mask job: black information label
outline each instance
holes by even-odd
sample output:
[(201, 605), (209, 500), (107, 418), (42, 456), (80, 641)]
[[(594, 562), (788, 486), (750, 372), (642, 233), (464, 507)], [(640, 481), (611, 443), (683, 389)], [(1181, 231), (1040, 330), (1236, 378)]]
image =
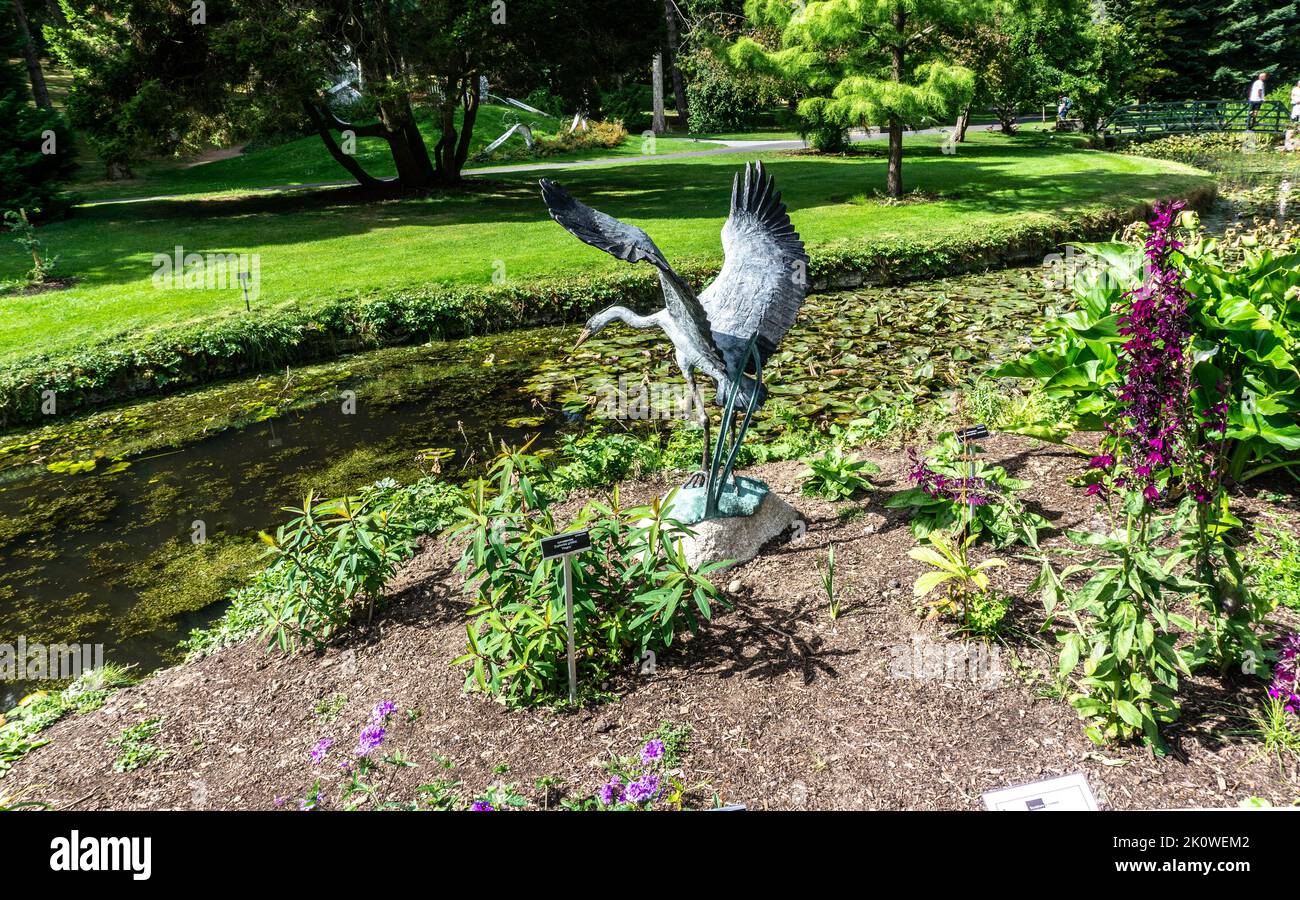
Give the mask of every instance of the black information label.
[(963, 443), (974, 440), (979, 440), (989, 437), (990, 433), (987, 426), (981, 424), (970, 428), (963, 429), (957, 432), (957, 438)]
[(591, 543), (588, 531), (584, 530), (554, 536), (542, 539), (541, 544), (544, 559), (550, 559), (590, 549)]

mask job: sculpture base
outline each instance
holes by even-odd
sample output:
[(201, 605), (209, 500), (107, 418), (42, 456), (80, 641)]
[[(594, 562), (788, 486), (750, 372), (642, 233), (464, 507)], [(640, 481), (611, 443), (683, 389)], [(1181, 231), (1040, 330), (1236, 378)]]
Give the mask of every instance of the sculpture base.
[[(762, 480), (736, 475), (732, 484), (724, 488), (718, 503), (720, 518), (753, 516), (771, 490)], [(693, 526), (704, 520), (706, 492), (704, 487), (682, 487), (677, 490), (665, 511), (667, 515), (685, 525)]]
[[(766, 543), (789, 531), (795, 523), (803, 520), (802, 515), (781, 497), (771, 492), (763, 482), (742, 477), (736, 479), (741, 483), (739, 492), (727, 491), (723, 496), (720, 507), (747, 511), (722, 517), (696, 521), (690, 524), (695, 536), (683, 539), (682, 544), (687, 561), (695, 567), (728, 560), (738, 564), (754, 558)], [(684, 515), (692, 509), (690, 491), (681, 488), (674, 497), (671, 506), (673, 517), (685, 523)], [(701, 516), (703, 508), (703, 489), (693, 489), (700, 495), (698, 505)]]

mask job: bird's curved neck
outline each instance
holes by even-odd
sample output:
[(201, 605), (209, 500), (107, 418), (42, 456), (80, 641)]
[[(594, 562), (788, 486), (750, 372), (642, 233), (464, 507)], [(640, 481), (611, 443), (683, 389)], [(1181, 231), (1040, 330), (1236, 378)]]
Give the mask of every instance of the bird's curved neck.
[(619, 306), (613, 306), (597, 314), (592, 320), (590, 328), (594, 332), (603, 328), (614, 321), (620, 321), (635, 329), (645, 329), (653, 327), (659, 324), (652, 316), (642, 316), (625, 307)]

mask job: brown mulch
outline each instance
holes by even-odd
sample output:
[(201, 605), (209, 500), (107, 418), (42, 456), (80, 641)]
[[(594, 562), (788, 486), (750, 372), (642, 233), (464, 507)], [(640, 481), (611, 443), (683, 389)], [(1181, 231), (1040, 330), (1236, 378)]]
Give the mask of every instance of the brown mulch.
[[(1299, 794), (1297, 762), (1267, 758), (1246, 734), (1245, 710), (1264, 695), (1259, 680), (1196, 678), (1183, 685), (1184, 717), (1170, 732), (1174, 753), (1158, 759), (1139, 746), (1096, 748), (1085, 738), (1074, 710), (1044, 689), (1056, 657), (1039, 631), (1043, 615), (1036, 597), (1020, 601), (1011, 613), (1019, 633), (999, 648), (1002, 676), (996, 683), (959, 674), (927, 679), (893, 677), (896, 657), (909, 655), (916, 640), (956, 643), (943, 624), (918, 617), (910, 588), (922, 567), (906, 556), (913, 542), (904, 513), (882, 509), (883, 499), (906, 486), (904, 454), (871, 449), (864, 454), (883, 466), (879, 491), (858, 504), (831, 504), (798, 495), (798, 463), (771, 464), (753, 470), (809, 517), (808, 533), (797, 541), (776, 540), (757, 558), (718, 579), (736, 605), (702, 634), (659, 656), (653, 676), (630, 671), (609, 687), (619, 699), (575, 711), (510, 710), (480, 695), (462, 693), (464, 672), (447, 664), (465, 648), (465, 604), (449, 546), (430, 540), (392, 586), (392, 603), (368, 631), (327, 652), (284, 657), (247, 644), (168, 670), (114, 696), (102, 710), (65, 719), (44, 733), (53, 741), (18, 763), (4, 785), (62, 809), (270, 809), (277, 798), (303, 797), (317, 773), (335, 798), (342, 777), (329, 765), (314, 773), (306, 754), (321, 736), (336, 738), (335, 760), (347, 754), (372, 705), (384, 699), (422, 712), (413, 723), (398, 713), (386, 747), (400, 748), (419, 768), (386, 769), (382, 797), (412, 799), (418, 785), (446, 776), (433, 754), (450, 759), (469, 796), (503, 779), (540, 807), (544, 799), (534, 780), (548, 775), (563, 780), (545, 799), (589, 797), (602, 781), (601, 760), (636, 751), (642, 738), (665, 721), (693, 728), (681, 775), (691, 804), (742, 803), (752, 809), (978, 809), (981, 791), (1083, 771), (1104, 807), (1115, 809), (1233, 806), (1250, 795), (1288, 806)], [(986, 458), (1035, 483), (1025, 497), (1058, 527), (1094, 526), (1092, 507), (1064, 479), (1083, 465), (1078, 454), (1009, 435), (985, 441)], [(130, 725), (155, 716), (164, 721), (156, 742), (168, 755), (134, 772), (115, 774), (109, 741)], [(828, 616), (817, 567), (833, 541), (846, 611), (837, 623)], [(1006, 551), (1010, 566), (994, 575), (997, 588), (1024, 598), (1035, 571)], [(336, 721), (321, 723), (315, 704), (337, 693), (349, 698)], [(623, 486), (627, 502), (649, 499), (668, 484), (654, 480)], [(1261, 514), (1270, 504), (1249, 496), (1241, 504), (1247, 517)], [(858, 516), (836, 515), (849, 505), (864, 507)]]

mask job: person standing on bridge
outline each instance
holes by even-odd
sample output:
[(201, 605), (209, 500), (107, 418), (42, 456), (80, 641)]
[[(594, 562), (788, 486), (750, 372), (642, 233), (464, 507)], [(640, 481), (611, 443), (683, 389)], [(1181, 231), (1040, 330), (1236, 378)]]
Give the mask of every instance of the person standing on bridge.
[(1251, 86), (1249, 94), (1249, 112), (1247, 129), (1253, 131), (1257, 124), (1258, 114), (1267, 93), (1266, 81), (1268, 76), (1268, 72), (1261, 72)]

